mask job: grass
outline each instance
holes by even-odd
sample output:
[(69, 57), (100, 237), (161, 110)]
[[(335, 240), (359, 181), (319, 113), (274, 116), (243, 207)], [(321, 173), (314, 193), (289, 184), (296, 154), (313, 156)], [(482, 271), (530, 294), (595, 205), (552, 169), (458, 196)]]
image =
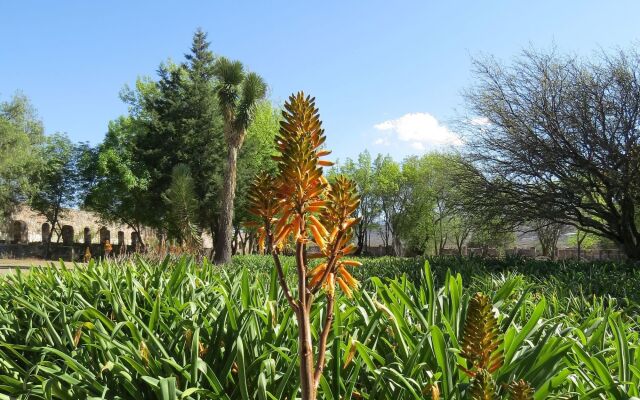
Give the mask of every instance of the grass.
[[(298, 390), (296, 324), (278, 286), (268, 257), (251, 256), (234, 258), (233, 265), (221, 268), (183, 258), (153, 262), (137, 259), (120, 263), (94, 263), (69, 269), (65, 265), (38, 267), (25, 274), (18, 272), (0, 279), (0, 398), (43, 399), (249, 399), (294, 399)], [(639, 395), (640, 373), (640, 319), (637, 312), (638, 273), (630, 267), (603, 264), (584, 266), (516, 262), (505, 264), (470, 261), (432, 260), (433, 269), (418, 259), (367, 259), (360, 272), (364, 288), (351, 299), (339, 297), (335, 308), (336, 318), (330, 340), (328, 363), (318, 397), (328, 399), (416, 399), (423, 398), (468, 399), (470, 378), (460, 367), (469, 367), (460, 350), (469, 300), (478, 290), (490, 297), (499, 326), (505, 363), (492, 376), (500, 392), (495, 398), (505, 398), (505, 385), (522, 378), (535, 389), (535, 398), (626, 399)], [(320, 310), (312, 316), (314, 335), (318, 332), (322, 317)]]

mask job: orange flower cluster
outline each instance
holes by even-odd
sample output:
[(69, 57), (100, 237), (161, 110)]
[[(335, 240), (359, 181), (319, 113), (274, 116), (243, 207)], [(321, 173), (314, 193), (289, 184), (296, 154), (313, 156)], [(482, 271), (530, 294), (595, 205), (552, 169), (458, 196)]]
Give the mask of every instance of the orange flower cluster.
[(359, 262), (351, 260), (344, 260), (343, 257), (354, 252), (357, 248), (352, 242), (353, 232), (352, 227), (358, 222), (357, 218), (351, 217), (358, 206), (359, 202), (354, 182), (344, 177), (338, 176), (335, 181), (327, 188), (325, 207), (320, 213), (320, 220), (313, 215), (309, 216), (311, 232), (315, 243), (319, 249), (319, 253), (309, 255), (310, 258), (326, 258), (327, 262), (321, 263), (309, 273), (311, 279), (309, 284), (312, 289), (319, 284), (324, 284), (328, 290), (333, 290), (334, 282), (338, 284), (347, 296), (351, 296), (352, 289), (358, 288), (358, 282), (346, 269), (350, 266), (360, 266)]
[(260, 252), (264, 251), (266, 244), (266, 240), (270, 233), (271, 227), (275, 220), (274, 216), (276, 215), (278, 203), (272, 177), (267, 172), (262, 172), (257, 175), (251, 186), (248, 198), (251, 212), (261, 220), (260, 223), (250, 221), (246, 223), (247, 226), (257, 228), (258, 232), (258, 245)]
[(354, 182), (345, 177), (339, 176), (332, 184), (323, 176), (323, 167), (334, 165), (323, 158), (331, 153), (321, 147), (326, 140), (314, 99), (301, 93), (291, 96), (285, 104), (284, 119), (275, 141), (280, 154), (274, 158), (278, 167), (278, 174), (274, 179), (265, 174), (259, 175), (253, 185), (250, 197), (251, 212), (262, 220), (259, 243), (262, 247), (268, 238), (274, 247), (281, 246), (290, 239), (305, 251), (308, 243), (313, 241), (320, 251), (305, 258), (322, 258), (326, 259), (307, 274), (309, 290), (315, 291), (322, 285), (332, 296), (336, 282), (349, 297), (359, 282), (347, 271), (347, 267), (359, 265), (356, 261), (343, 260), (344, 256), (353, 252), (357, 248), (352, 243), (353, 233), (352, 228), (359, 220), (352, 217), (359, 204), (359, 200)]

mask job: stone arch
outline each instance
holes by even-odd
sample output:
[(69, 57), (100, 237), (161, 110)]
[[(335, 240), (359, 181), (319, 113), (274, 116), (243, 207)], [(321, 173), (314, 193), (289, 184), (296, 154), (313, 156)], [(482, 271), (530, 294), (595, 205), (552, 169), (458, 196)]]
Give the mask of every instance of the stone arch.
[(68, 246), (73, 245), (74, 241), (74, 230), (73, 226), (69, 225), (63, 225), (61, 229), (61, 233), (63, 244), (64, 245)]
[(105, 226), (104, 226), (100, 228), (99, 233), (100, 244), (104, 245), (106, 241), (107, 241), (111, 242), (110, 233), (109, 229)]
[(51, 233), (51, 228), (50, 223), (46, 222), (41, 225), (41, 240), (43, 244), (45, 244), (49, 241), (49, 237)]
[(91, 229), (89, 227), (85, 227), (83, 231), (84, 237), (83, 235), (83, 240), (85, 245), (90, 245), (92, 241)]
[(131, 236), (131, 246), (133, 247), (134, 251), (137, 251), (139, 244), (139, 237), (137, 232), (133, 231), (130, 236)]
[(12, 243), (28, 243), (28, 227), (26, 222), (22, 220), (14, 220), (11, 225), (11, 239)]

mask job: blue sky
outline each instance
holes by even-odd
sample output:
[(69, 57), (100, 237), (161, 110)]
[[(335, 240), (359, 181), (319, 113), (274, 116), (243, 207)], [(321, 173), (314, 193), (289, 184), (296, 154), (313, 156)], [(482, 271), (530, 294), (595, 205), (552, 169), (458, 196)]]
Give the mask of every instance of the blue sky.
[(375, 153), (389, 153), (398, 159), (458, 141), (448, 124), (465, 109), (460, 92), (471, 84), (470, 57), (489, 54), (508, 61), (529, 45), (546, 50), (554, 43), (560, 51), (588, 56), (599, 49), (640, 46), (640, 1), (335, 1), (101, 1), (72, 1), (60, 2), (23, 0), (0, 2), (0, 98), (5, 100), (19, 89), (32, 99), (49, 132), (66, 131), (73, 140), (98, 143), (105, 133), (108, 121), (127, 111), (117, 96), (124, 84), (132, 84), (138, 76), (154, 75), (160, 62), (169, 58), (181, 61), (190, 44), (192, 34), (198, 26), (207, 31), (215, 53), (241, 60), (251, 69), (263, 75), (270, 87), (270, 98), (280, 105), (292, 91), (304, 90), (316, 96), (327, 133), (329, 147), (337, 158), (353, 157), (366, 148)]

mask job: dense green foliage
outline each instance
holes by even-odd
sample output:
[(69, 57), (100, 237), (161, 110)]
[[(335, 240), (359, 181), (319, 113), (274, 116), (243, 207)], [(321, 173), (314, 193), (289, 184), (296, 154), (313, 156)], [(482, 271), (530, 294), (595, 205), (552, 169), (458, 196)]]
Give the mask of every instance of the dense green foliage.
[[(100, 263), (72, 269), (47, 267), (5, 277), (0, 287), (0, 393), (19, 398), (136, 398), (252, 398), (271, 399), (294, 398), (298, 389), (296, 323), (279, 289), (268, 257), (235, 257), (234, 264), (223, 268), (184, 259), (154, 263), (139, 259), (122, 264)], [(361, 273), (371, 276), (363, 289), (351, 299), (340, 297), (335, 306), (336, 315), (328, 352), (328, 365), (319, 389), (321, 398), (417, 399), (430, 397), (436, 384), (442, 399), (462, 399), (469, 395), (469, 378), (460, 367), (466, 363), (459, 353), (467, 307), (474, 292), (483, 291), (493, 303), (503, 341), (504, 365), (490, 377), (498, 390), (522, 378), (535, 389), (535, 398), (604, 398), (627, 399), (638, 394), (640, 375), (639, 323), (635, 301), (620, 309), (621, 299), (570, 293), (570, 281), (603, 294), (616, 289), (606, 280), (597, 291), (593, 285), (605, 277), (596, 264), (569, 275), (569, 267), (540, 263), (521, 263), (509, 271), (506, 264), (473, 265), (433, 260), (433, 269), (420, 266), (420, 260), (384, 258), (366, 261)], [(623, 266), (608, 266), (624, 274), (619, 283), (638, 286), (639, 276)], [(313, 331), (317, 334), (322, 316), (320, 311), (312, 316)], [(403, 270), (412, 274), (387, 279), (374, 276), (391, 276)], [(550, 280), (564, 281), (564, 288), (546, 284)], [(458, 265), (459, 275), (446, 269)], [(542, 279), (533, 277), (539, 269)]]
[(73, 143), (66, 134), (58, 133), (44, 135), (44, 128), (28, 98), (17, 93), (10, 101), (0, 103), (0, 224), (6, 222), (17, 205), (26, 203), (36, 212), (44, 217), (53, 228), (50, 232), (60, 234), (59, 218), (64, 214), (64, 208), (74, 205), (80, 188), (78, 169), (85, 161), (86, 145), (82, 143)]
[(445, 248), (456, 248), (461, 252), (463, 245), (470, 244), (477, 246), (506, 247), (514, 241), (514, 235), (495, 220), (490, 220), (465, 208), (467, 194), (457, 189), (458, 181), (466, 179), (475, 179), (462, 168), (460, 156), (446, 153), (430, 153), (420, 156), (409, 156), (400, 163), (379, 153), (374, 159), (364, 150), (355, 161), (348, 158), (340, 165), (334, 169), (333, 173), (340, 172), (355, 181), (362, 201), (358, 209), (358, 215), (361, 219), (357, 227), (357, 241), (361, 254), (367, 254), (369, 245), (368, 238), (373, 231), (379, 231), (383, 246), (388, 247), (387, 254), (404, 255), (440, 255)]
[(33, 172), (38, 170), (42, 164), (38, 147), (44, 138), (42, 122), (37, 118), (35, 110), (29, 101), (24, 95), (16, 94), (10, 101), (0, 102), (0, 223), (4, 223), (18, 203), (25, 200), (33, 188), (33, 184), (29, 179)]
[[(595, 262), (591, 263), (572, 261), (555, 262), (551, 261), (537, 261), (520, 258), (494, 259), (476, 258), (432, 257), (424, 258), (375, 257), (377, 258), (358, 258), (363, 263), (362, 267), (353, 269), (353, 276), (362, 282), (365, 288), (371, 289), (369, 277), (375, 276), (381, 279), (392, 279), (404, 274), (411, 282), (419, 282), (424, 262), (428, 261), (433, 267), (432, 272), (436, 284), (442, 285), (448, 273), (459, 274), (465, 287), (474, 292), (483, 290), (489, 286), (497, 289), (504, 280), (516, 277), (540, 294), (550, 297), (567, 298), (578, 296), (588, 298), (599, 297), (611, 299), (631, 312), (635, 312), (640, 300), (640, 293), (637, 289), (640, 283), (640, 270), (637, 265), (608, 262)], [(233, 259), (234, 265), (265, 272), (269, 272), (272, 267), (272, 263), (269, 257), (252, 255), (250, 256), (238, 256)], [(293, 257), (282, 257), (284, 265), (294, 265)]]
[[(177, 164), (187, 166), (192, 179), (195, 210), (193, 224), (201, 231), (209, 231), (214, 237), (217, 230), (221, 195), (224, 182), (223, 172), (226, 161), (227, 145), (224, 138), (224, 117), (217, 96), (220, 91), (220, 82), (216, 74), (216, 64), (221, 58), (213, 54), (204, 32), (198, 30), (194, 35), (191, 48), (183, 63), (166, 62), (160, 65), (157, 78), (139, 78), (133, 88), (125, 87), (120, 96), (129, 107), (129, 114), (110, 122), (105, 139), (93, 150), (94, 160), (85, 171), (87, 185), (84, 206), (96, 212), (105, 219), (127, 225), (139, 231), (144, 225), (168, 234), (171, 239), (181, 240), (173, 226), (171, 205), (163, 200), (173, 181), (172, 175)], [(269, 156), (273, 148), (273, 139), (279, 125), (271, 103), (264, 101), (253, 107), (248, 107), (243, 114), (247, 124), (245, 144), (238, 155), (238, 185), (236, 189), (240, 198), (235, 211), (240, 216), (247, 215), (240, 209), (248, 183), (257, 170), (271, 168)]]

